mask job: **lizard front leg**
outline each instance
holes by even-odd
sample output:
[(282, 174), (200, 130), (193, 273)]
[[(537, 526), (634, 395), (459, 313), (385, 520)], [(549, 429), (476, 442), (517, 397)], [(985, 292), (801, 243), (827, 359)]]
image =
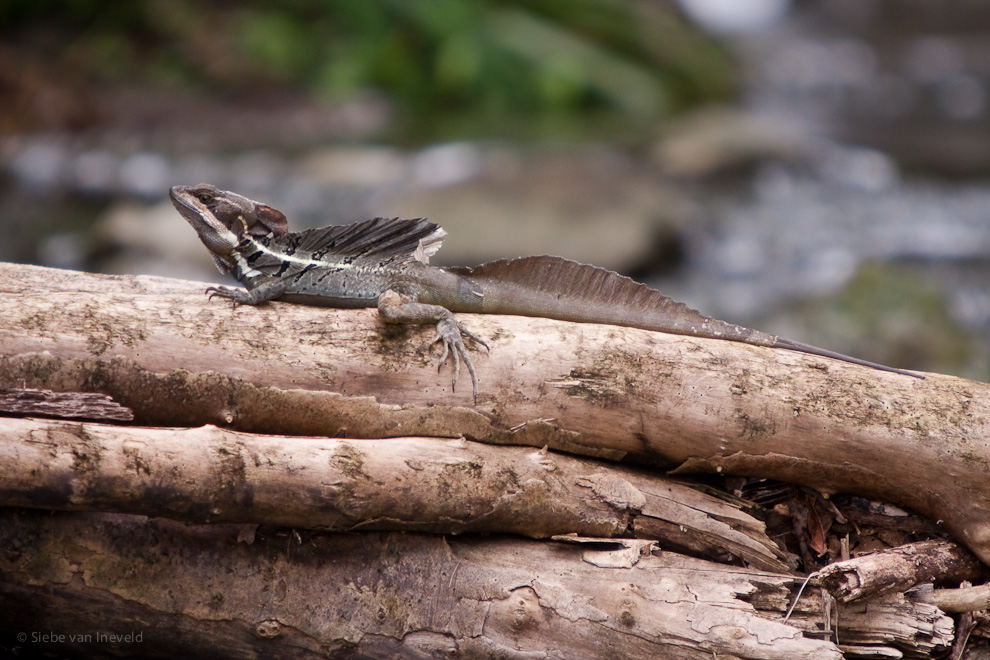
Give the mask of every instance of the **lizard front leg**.
[(462, 358), (472, 379), (473, 397), (477, 400), (477, 379), (475, 369), (462, 340), (463, 334), (488, 349), (488, 345), (459, 322), (450, 311), (442, 306), (415, 302), (412, 296), (400, 292), (394, 289), (389, 289), (381, 294), (378, 299), (378, 309), (383, 320), (388, 323), (407, 324), (419, 324), (436, 323), (437, 336), (429, 343), (443, 342), (443, 352), (437, 366), (442, 366), (450, 353), (454, 360), (454, 374), (451, 388), (455, 388), (459, 374), (460, 362)]
[(236, 304), (257, 305), (280, 297), (285, 293), (288, 283), (284, 280), (273, 280), (262, 284), (250, 290), (211, 286), (206, 289), (209, 300), (215, 296), (232, 300)]

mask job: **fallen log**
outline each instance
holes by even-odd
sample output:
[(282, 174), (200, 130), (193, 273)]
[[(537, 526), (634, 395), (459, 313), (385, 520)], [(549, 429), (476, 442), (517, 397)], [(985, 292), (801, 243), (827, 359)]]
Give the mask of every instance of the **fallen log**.
[(214, 428), (167, 429), (0, 417), (0, 506), (129, 513), (193, 523), (250, 523), (335, 531), (398, 530), (443, 533), (511, 533), (537, 538), (569, 534), (604, 537), (636, 535), (712, 558), (740, 557), (750, 565), (782, 573), (794, 568), (787, 556), (765, 535), (765, 525), (725, 499), (711, 496), (677, 481), (640, 470), (530, 448), (494, 446), (462, 440), (414, 437), (377, 440), (350, 440), (304, 437), (259, 436)]
[(433, 355), (418, 348), (431, 329), (386, 327), (372, 310), (331, 310), (279, 303), (249, 309), (206, 300), (202, 284), (150, 277), (108, 277), (18, 265), (0, 265), (0, 382), (54, 390), (100, 392), (133, 410), (137, 424), (194, 425), (211, 423), (254, 432), (371, 437), (420, 435), (470, 438), (485, 442), (527, 444), (594, 456), (636, 459), (685, 473), (703, 471), (762, 476), (811, 485), (825, 493), (852, 492), (906, 505), (936, 520), (985, 562), (990, 561), (990, 489), (985, 488), (990, 462), (990, 385), (934, 374), (922, 380), (817, 357), (723, 341), (669, 335), (642, 330), (528, 318), (462, 315), (462, 321), (491, 343), (492, 351), (476, 355), (481, 390), (475, 406), (466, 387), (452, 393), (447, 372), (436, 374)]
[(18, 654), (70, 652), (95, 657), (112, 657), (421, 658), (425, 657), (514, 658), (726, 658), (839, 660), (843, 652), (825, 637), (839, 637), (844, 648), (886, 656), (937, 654), (951, 644), (952, 622), (932, 605), (907, 594), (888, 594), (866, 605), (841, 606), (836, 628), (826, 629), (817, 589), (806, 590), (787, 622), (782, 621), (801, 583), (800, 578), (722, 565), (654, 550), (649, 542), (559, 543), (503, 537), (445, 537), (410, 533), (332, 534), (264, 528), (245, 540), (238, 525), (190, 525), (119, 514), (65, 513), (0, 509), (0, 610), (7, 629), (24, 635), (11, 649)]

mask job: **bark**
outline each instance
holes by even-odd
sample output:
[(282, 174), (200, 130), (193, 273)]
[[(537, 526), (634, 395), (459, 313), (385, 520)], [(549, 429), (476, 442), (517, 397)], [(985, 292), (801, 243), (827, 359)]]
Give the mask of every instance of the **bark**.
[(23, 415), (42, 415), (55, 417), (103, 420), (128, 421), (133, 420), (133, 413), (125, 407), (119, 405), (106, 395), (84, 392), (58, 392), (28, 388), (0, 388), (0, 412), (13, 413)]
[(0, 506), (131, 513), (195, 523), (254, 523), (341, 531), (398, 530), (444, 533), (512, 533), (537, 538), (568, 534), (605, 537), (635, 534), (711, 557), (737, 556), (756, 567), (788, 572), (787, 556), (766, 536), (764, 524), (730, 503), (673, 480), (634, 469), (523, 447), (500, 447), (467, 441), (417, 437), (370, 440), (258, 436), (212, 428), (160, 429), (0, 417)]
[[(251, 542), (239, 541), (239, 526), (182, 524), (127, 515), (0, 510), (0, 608), (9, 630), (26, 633), (16, 653), (68, 651), (95, 657), (139, 654), (143, 657), (392, 658), (677, 658), (841, 659), (835, 644), (801, 632), (821, 632), (821, 602), (810, 589), (786, 624), (781, 620), (801, 581), (792, 577), (710, 563), (650, 549), (650, 543), (603, 544), (539, 542), (505, 537), (452, 539), (412, 533), (293, 533), (262, 528)], [(839, 612), (837, 634), (846, 648), (882, 648), (914, 655), (944, 651), (951, 642), (951, 622), (931, 604), (904, 594), (891, 594), (863, 607), (857, 603)], [(61, 639), (36, 640), (37, 633), (61, 635)], [(128, 641), (109, 643), (109, 635), (129, 636)]]
[(955, 544), (947, 541), (938, 540), (914, 543), (830, 564), (819, 571), (819, 577), (823, 585), (838, 602), (848, 603), (857, 600), (873, 598), (880, 594), (906, 590), (918, 584), (932, 582), (936, 580), (957, 584), (963, 580), (971, 580), (982, 575), (984, 568), (972, 554)]
[(463, 322), (492, 345), (490, 353), (475, 352), (481, 388), (476, 406), (466, 385), (452, 393), (447, 368), (437, 375), (433, 355), (418, 348), (433, 329), (385, 326), (373, 310), (331, 310), (279, 303), (252, 308), (207, 301), (201, 284), (151, 277), (107, 277), (10, 264), (0, 267), (0, 382), (55, 390), (101, 392), (133, 410), (137, 423), (193, 426), (211, 423), (248, 431), (335, 436), (464, 436), (483, 441), (544, 446), (593, 456), (633, 458), (687, 472), (709, 471), (766, 477), (807, 484), (827, 493), (851, 492), (899, 503), (943, 522), (945, 528), (986, 562), (990, 560), (990, 489), (985, 488), (990, 459), (990, 385), (934, 374), (921, 380), (793, 352), (624, 328), (515, 317), (460, 315)]

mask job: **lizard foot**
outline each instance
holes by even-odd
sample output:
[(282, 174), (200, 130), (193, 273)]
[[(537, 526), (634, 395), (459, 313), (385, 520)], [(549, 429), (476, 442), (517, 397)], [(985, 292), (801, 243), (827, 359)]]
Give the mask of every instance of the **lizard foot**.
[(214, 296), (231, 300), (236, 304), (248, 304), (249, 294), (243, 290), (220, 286), (211, 286), (206, 289), (206, 294), (211, 301)]
[(211, 286), (206, 291), (206, 296), (208, 300), (213, 300), (214, 295), (218, 298), (225, 298), (234, 303), (234, 308), (238, 305), (256, 305), (258, 304), (254, 299), (250, 292), (242, 289), (234, 289), (224, 286)]
[(472, 379), (473, 395), (475, 402), (477, 398), (477, 378), (475, 370), (462, 339), (462, 335), (466, 336), (488, 349), (488, 345), (481, 339), (471, 332), (451, 315), (437, 321), (437, 336), (429, 343), (432, 344), (442, 341), (443, 351), (438, 363), (438, 371), (446, 361), (448, 356), (452, 354), (454, 362), (454, 373), (452, 381), (452, 390), (456, 389), (456, 385), (459, 375), (460, 363), (462, 359)]

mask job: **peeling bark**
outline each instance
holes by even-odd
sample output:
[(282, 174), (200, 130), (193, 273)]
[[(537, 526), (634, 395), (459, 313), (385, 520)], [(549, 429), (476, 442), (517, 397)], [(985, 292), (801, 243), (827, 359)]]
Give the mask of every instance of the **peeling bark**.
[[(667, 553), (630, 553), (625, 545), (539, 542), (503, 537), (454, 539), (409, 533), (296, 533), (262, 528), (251, 543), (240, 542), (238, 525), (192, 525), (117, 514), (20, 512), (0, 509), (0, 607), (13, 630), (132, 635), (131, 643), (112, 644), (63, 639), (59, 644), (23, 643), (19, 651), (67, 650), (102, 657), (113, 654), (140, 654), (144, 657), (393, 658), (455, 657), (474, 658), (657, 658), (837, 659), (843, 657), (834, 643), (801, 633), (821, 629), (821, 602), (813, 595), (804, 596), (788, 624), (781, 621), (800, 581), (793, 577), (729, 567)], [(951, 622), (932, 606), (899, 593), (871, 602), (868, 617), (857, 604), (840, 613), (838, 635), (844, 645), (908, 650), (914, 654), (943, 651), (951, 642)]]
[(49, 390), (28, 388), (2, 388), (0, 392), (0, 412), (11, 413), (29, 416), (43, 416), (97, 420), (133, 421), (133, 413), (125, 407), (121, 406), (105, 395), (86, 392), (53, 392)]

